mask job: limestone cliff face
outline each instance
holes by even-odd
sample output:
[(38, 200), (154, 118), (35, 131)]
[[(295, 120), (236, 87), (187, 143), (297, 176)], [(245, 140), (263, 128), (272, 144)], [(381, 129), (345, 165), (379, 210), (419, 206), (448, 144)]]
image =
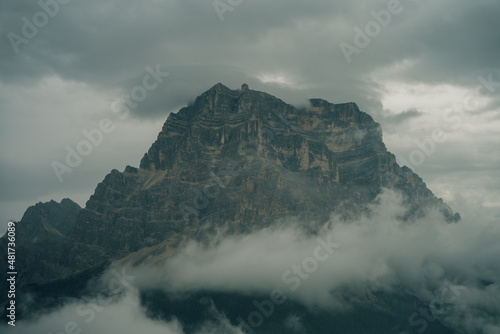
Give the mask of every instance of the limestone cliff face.
[(424, 206), (439, 205), (452, 220), (450, 209), (436, 198), (419, 177), (406, 168), (400, 168), (383, 143), (381, 127), (367, 114), (360, 111), (355, 103), (335, 104), (319, 99), (312, 99), (310, 108), (298, 109), (266, 93), (251, 90), (244, 84), (240, 90), (231, 90), (220, 83), (196, 99), (195, 103), (168, 117), (156, 141), (142, 159), (139, 168), (127, 167), (124, 172), (112, 171), (97, 188), (78, 218), (72, 237), (78, 242), (101, 246), (107, 253), (120, 256), (154, 245), (180, 234), (192, 234), (207, 224), (229, 224), (234, 232), (243, 232), (270, 224), (275, 219), (290, 216), (302, 217), (305, 222), (322, 222), (343, 203), (350, 203), (351, 207), (360, 209), (378, 195), (383, 187), (396, 188), (404, 193), (406, 201), (411, 207), (408, 217), (421, 214)]
[(195, 103), (169, 115), (156, 141), (142, 159), (138, 168), (128, 166), (123, 172), (114, 170), (99, 184), (83, 210), (79, 212), (74, 228), (65, 238), (58, 254), (52, 255), (53, 263), (45, 265), (46, 276), (28, 276), (30, 282), (45, 283), (57, 275), (61, 278), (101, 265), (112, 259), (124, 258), (137, 251), (136, 262), (154, 253), (167, 256), (181, 238), (197, 236), (199, 231), (209, 226), (225, 224), (231, 233), (242, 233), (268, 225), (280, 218), (297, 217), (312, 227), (326, 221), (331, 214), (347, 203), (352, 212), (359, 212), (386, 187), (401, 190), (410, 209), (405, 218), (410, 219), (423, 214), (426, 207), (438, 206), (449, 220), (456, 220), (447, 206), (430, 191), (419, 177), (407, 168), (401, 168), (383, 144), (381, 126), (353, 103), (335, 104), (319, 99), (312, 99), (309, 107), (298, 109), (269, 94), (251, 90), (245, 84), (237, 91), (218, 84), (196, 99)]

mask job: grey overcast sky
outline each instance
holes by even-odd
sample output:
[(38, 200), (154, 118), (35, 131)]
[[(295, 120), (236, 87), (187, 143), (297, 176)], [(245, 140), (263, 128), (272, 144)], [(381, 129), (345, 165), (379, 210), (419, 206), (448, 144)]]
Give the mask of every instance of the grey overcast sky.
[[(112, 168), (123, 170), (126, 165), (138, 166), (140, 159), (155, 139), (169, 113), (175, 112), (218, 81), (235, 90), (245, 81), (252, 89), (265, 91), (293, 104), (302, 104), (309, 98), (320, 97), (335, 103), (354, 101), (383, 125), (385, 145), (398, 157), (399, 164), (407, 164), (422, 177), (429, 187), (458, 211), (464, 203), (480, 207), (492, 215), (500, 217), (500, 3), (496, 0), (401, 0), (339, 1), (317, 0), (141, 0), (58, 0), (1, 0), (0, 5), (0, 136), (2, 150), (0, 164), (0, 217), (3, 229), (9, 219), (20, 219), (25, 209), (39, 201), (69, 197), (83, 206), (97, 185)], [(63, 174), (61, 183), (51, 166), (54, 161), (65, 163), (68, 145), (74, 150), (85, 137), (82, 131), (96, 129), (103, 119), (111, 119), (112, 129), (71, 172)], [(133, 105), (131, 114), (123, 120), (112, 109), (113, 102), (128, 92), (143, 100)], [(140, 89), (147, 74), (156, 70), (170, 73), (158, 77), (159, 85), (152, 78), (145, 81), (152, 90)]]

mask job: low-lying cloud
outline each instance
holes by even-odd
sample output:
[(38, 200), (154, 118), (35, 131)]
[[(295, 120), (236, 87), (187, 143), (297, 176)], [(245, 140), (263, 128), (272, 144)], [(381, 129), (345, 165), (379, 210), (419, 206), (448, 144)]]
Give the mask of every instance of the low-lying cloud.
[[(464, 209), (463, 220), (458, 223), (447, 224), (439, 212), (430, 211), (425, 218), (409, 223), (396, 219), (405, 209), (398, 194), (386, 189), (372, 205), (370, 217), (363, 216), (353, 221), (344, 221), (335, 215), (317, 234), (308, 233), (307, 223), (291, 220), (281, 221), (273, 226), (248, 235), (228, 236), (219, 231), (208, 243), (190, 242), (162, 265), (126, 269), (134, 278), (131, 289), (119, 300), (104, 300), (105, 308), (86, 328), (85, 332), (128, 333), (182, 333), (182, 326), (175, 320), (169, 323), (149, 319), (139, 305), (136, 289), (162, 289), (169, 293), (186, 293), (200, 291), (231, 292), (272, 296), (277, 300), (285, 298), (315, 309), (320, 308), (331, 312), (348, 311), (368, 293), (387, 292), (403, 292), (415, 296), (430, 306), (433, 315), (458, 332), (470, 333), (480, 330), (487, 334), (500, 333), (500, 265), (498, 261), (500, 228), (497, 222)], [(73, 301), (58, 311), (41, 317), (34, 323), (20, 322), (18, 328), (26, 333), (35, 328), (40, 332), (60, 332), (75, 315), (75, 307), (86, 304), (82, 301)], [(207, 322), (203, 333), (221, 332), (236, 333), (242, 332), (212, 305), (212, 322)], [(288, 328), (301, 328), (301, 317), (292, 315), (285, 321)], [(349, 293), (349, 301), (343, 297)]]

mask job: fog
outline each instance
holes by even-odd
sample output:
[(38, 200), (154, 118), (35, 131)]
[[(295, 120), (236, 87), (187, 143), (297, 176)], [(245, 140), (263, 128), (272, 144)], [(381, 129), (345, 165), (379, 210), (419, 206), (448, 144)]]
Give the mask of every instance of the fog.
[[(497, 257), (500, 252), (500, 225), (493, 219), (483, 216), (472, 208), (463, 207), (462, 220), (458, 223), (447, 224), (439, 212), (429, 211), (426, 217), (413, 222), (402, 222), (396, 218), (405, 210), (401, 203), (401, 195), (386, 189), (370, 206), (371, 214), (346, 222), (334, 214), (316, 236), (306, 232), (308, 223), (292, 219), (278, 222), (271, 227), (247, 235), (227, 236), (221, 228), (205, 243), (190, 241), (162, 264), (122, 268), (131, 284), (123, 284), (123, 291), (113, 296), (92, 301), (72, 300), (55, 312), (43, 315), (33, 322), (19, 321), (14, 330), (18, 333), (32, 333), (35, 327), (38, 332), (57, 333), (63, 331), (68, 322), (75, 321), (85, 333), (183, 333), (182, 326), (175, 320), (169, 323), (149, 319), (139, 304), (137, 292), (146, 289), (161, 289), (170, 293), (186, 293), (200, 291), (234, 292), (246, 294), (268, 295), (271, 300), (290, 299), (311, 308), (323, 308), (332, 312), (349, 311), (353, 304), (361, 302), (367, 293), (404, 291), (429, 304), (433, 316), (459, 332), (469, 333), (480, 329), (489, 334), (500, 333), (500, 264)], [(212, 319), (199, 333), (237, 333), (241, 330), (233, 325), (212, 305)], [(286, 322), (290, 328), (301, 328), (300, 318), (291, 315)], [(114, 268), (103, 275), (102, 281), (108, 283), (111, 270), (116, 273), (118, 269)], [(349, 302), (344, 296), (349, 293)]]

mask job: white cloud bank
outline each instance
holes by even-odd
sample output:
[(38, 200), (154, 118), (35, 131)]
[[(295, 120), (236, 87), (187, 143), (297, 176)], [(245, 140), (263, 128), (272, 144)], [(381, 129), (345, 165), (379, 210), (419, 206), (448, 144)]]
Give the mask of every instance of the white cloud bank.
[[(317, 237), (303, 231), (307, 226), (296, 221), (284, 221), (271, 228), (264, 229), (249, 235), (229, 236), (219, 232), (206, 246), (192, 241), (162, 265), (154, 267), (128, 268), (127, 272), (134, 276), (133, 289), (160, 288), (168, 292), (214, 291), (269, 294), (277, 299), (285, 297), (308, 306), (325, 308), (333, 311), (348, 310), (352, 303), (367, 293), (405, 291), (430, 304), (434, 316), (459, 332), (470, 333), (480, 330), (488, 334), (500, 333), (500, 263), (497, 258), (500, 253), (500, 226), (496, 221), (466, 212), (463, 216), (469, 217), (455, 224), (446, 224), (438, 212), (429, 212), (427, 217), (410, 224), (395, 219), (403, 210), (400, 196), (390, 191), (385, 191), (372, 206), (372, 217), (362, 217), (352, 222), (344, 222), (334, 216)], [(102, 333), (183, 333), (179, 322), (164, 323), (147, 318), (140, 306), (135, 293), (129, 292), (119, 301), (106, 300), (103, 312), (96, 312), (95, 320), (86, 325), (84, 317), (85, 332)], [(39, 333), (58, 333), (63, 330), (66, 323), (75, 317), (75, 309), (83, 301), (76, 301), (53, 313), (43, 316), (34, 323), (19, 322), (16, 333), (30, 333), (35, 327)], [(214, 307), (214, 321), (206, 325), (203, 333), (219, 332), (236, 333), (240, 332)], [(289, 319), (289, 325), (300, 326), (300, 319)], [(350, 291), (350, 303), (343, 298), (345, 291)]]

